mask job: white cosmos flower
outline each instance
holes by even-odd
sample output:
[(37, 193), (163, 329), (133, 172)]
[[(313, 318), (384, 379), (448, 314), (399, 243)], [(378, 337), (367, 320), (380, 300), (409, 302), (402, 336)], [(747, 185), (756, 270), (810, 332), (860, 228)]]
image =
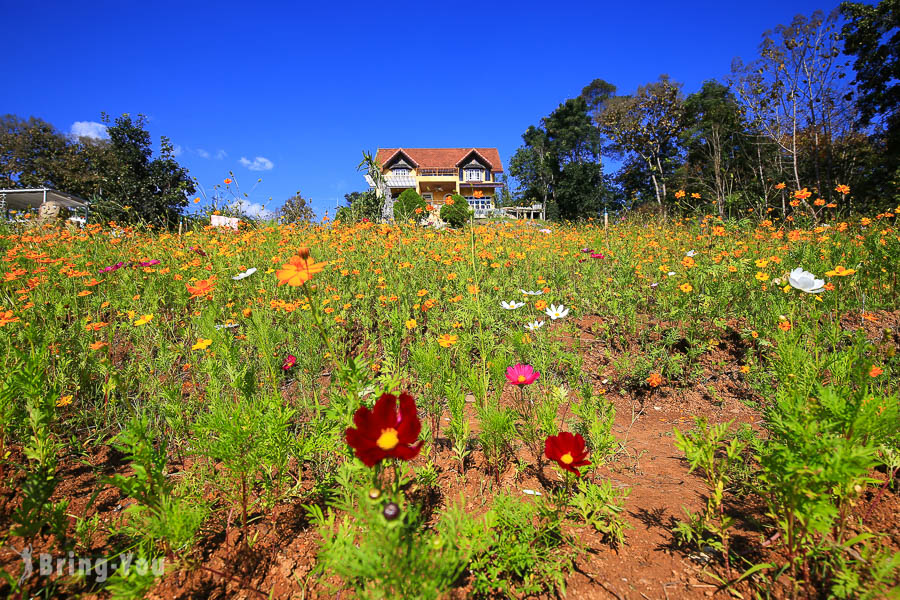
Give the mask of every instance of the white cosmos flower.
[(257, 268), (253, 267), (240, 274), (233, 276), (232, 279), (236, 281), (242, 280), (250, 276), (256, 272)]
[(514, 310), (520, 308), (526, 304), (523, 302), (509, 301), (511, 302), (501, 301), (501, 305), (503, 309), (510, 310)]
[(696, 255), (696, 251), (692, 250), (686, 252), (686, 256), (689, 257), (693, 257)]
[(799, 266), (789, 274), (788, 281), (791, 286), (807, 293), (819, 293), (823, 291), (825, 283), (824, 280), (815, 278), (813, 274), (804, 270)]
[(569, 314), (569, 309), (565, 308), (564, 305), (551, 305), (551, 306), (545, 310), (545, 314), (546, 314), (553, 320), (561, 319), (565, 317)]
[(539, 232), (547, 234), (550, 234), (552, 230), (544, 228), (546, 229), (540, 229)]
[(670, 271), (666, 274), (669, 276), (673, 276), (677, 274), (673, 271)]
[(526, 295), (533, 296), (542, 295), (543, 291), (540, 290), (536, 291), (527, 291), (523, 289), (520, 289), (520, 292)]
[(545, 322), (543, 321), (535, 321), (525, 325), (525, 328), (530, 331), (534, 331), (544, 326)]
[(238, 327), (239, 325), (240, 324), (236, 323), (226, 322), (228, 323), (221, 324), (217, 324), (215, 325), (215, 329), (219, 330), (224, 329), (229, 329)]

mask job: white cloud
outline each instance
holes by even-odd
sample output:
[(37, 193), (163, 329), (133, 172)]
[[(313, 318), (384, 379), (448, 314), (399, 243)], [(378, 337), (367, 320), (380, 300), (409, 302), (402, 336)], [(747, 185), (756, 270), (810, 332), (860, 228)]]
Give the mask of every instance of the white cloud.
[(274, 217), (274, 212), (268, 209), (263, 204), (250, 202), (246, 200), (238, 200), (231, 205), (231, 208), (235, 210), (239, 210), (247, 216), (262, 219), (268, 219)]
[(177, 157), (183, 154), (183, 149), (181, 145), (176, 144), (173, 149), (173, 154), (176, 158)]
[(71, 134), (76, 137), (84, 137), (94, 139), (104, 139), (108, 138), (107, 127), (101, 123), (89, 121), (79, 121), (73, 123), (70, 130)]
[(245, 157), (241, 157), (240, 164), (252, 171), (266, 171), (271, 170), (274, 166), (271, 160), (261, 156), (257, 156), (252, 162)]
[(210, 153), (204, 149), (200, 148), (199, 147), (196, 151), (196, 152), (201, 158), (208, 159), (210, 158)]
[(215, 158), (218, 160), (221, 160), (228, 156), (227, 155), (227, 154), (224, 150), (220, 149), (216, 152)]

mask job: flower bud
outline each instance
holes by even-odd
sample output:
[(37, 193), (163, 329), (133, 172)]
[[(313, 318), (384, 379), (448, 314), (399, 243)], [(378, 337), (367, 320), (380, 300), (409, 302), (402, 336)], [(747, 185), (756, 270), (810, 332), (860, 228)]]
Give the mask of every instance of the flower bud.
[(386, 520), (391, 521), (395, 520), (400, 514), (400, 509), (398, 505), (394, 502), (390, 502), (384, 507), (383, 511), (383, 515)]
[(381, 495), (381, 491), (377, 488), (371, 488), (368, 493), (368, 497), (373, 500), (374, 500), (378, 499)]

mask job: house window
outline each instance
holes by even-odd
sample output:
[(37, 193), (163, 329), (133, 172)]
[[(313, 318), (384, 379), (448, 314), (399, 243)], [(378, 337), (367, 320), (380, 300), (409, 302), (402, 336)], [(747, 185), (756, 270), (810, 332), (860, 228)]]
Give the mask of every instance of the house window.
[(410, 169), (403, 167), (398, 167), (391, 170), (392, 175), (397, 176), (408, 176), (410, 173)]
[(483, 196), (479, 198), (475, 198), (474, 196), (467, 196), (466, 199), (471, 209), (475, 212), (476, 216), (484, 215), (493, 209), (493, 199), (489, 196)]
[(484, 177), (484, 173), (483, 169), (477, 168), (466, 168), (464, 171), (464, 181), (483, 181)]
[(433, 194), (431, 193), (425, 193), (421, 194), (422, 198), (425, 202), (430, 204), (433, 200)]

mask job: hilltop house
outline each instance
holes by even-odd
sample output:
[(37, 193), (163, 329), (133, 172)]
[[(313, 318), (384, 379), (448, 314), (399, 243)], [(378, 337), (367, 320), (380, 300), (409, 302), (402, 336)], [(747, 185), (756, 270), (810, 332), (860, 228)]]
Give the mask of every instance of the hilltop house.
[[(465, 197), (475, 213), (476, 219), (488, 216), (495, 207), (495, 198), (503, 184), (498, 179), (503, 170), (498, 150), (494, 148), (379, 148), (375, 158), (381, 168), (386, 182), (377, 192), (386, 198), (383, 215), (389, 219), (393, 216), (393, 203), (405, 189), (414, 189), (429, 204), (439, 206), (455, 193)], [(376, 187), (373, 179), (366, 174), (366, 180), (372, 188)]]

